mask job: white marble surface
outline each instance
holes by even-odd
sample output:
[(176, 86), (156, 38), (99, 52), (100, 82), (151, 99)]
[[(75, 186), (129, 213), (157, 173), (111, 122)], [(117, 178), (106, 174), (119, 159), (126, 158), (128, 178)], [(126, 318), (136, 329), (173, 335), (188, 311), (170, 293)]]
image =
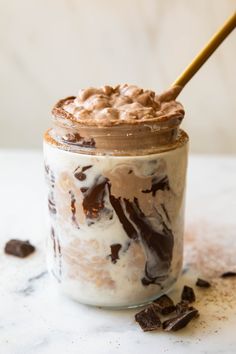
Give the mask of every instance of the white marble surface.
[[(235, 184), (236, 176), (236, 157), (213, 157), (191, 156), (189, 166), (185, 260), (185, 274), (170, 295), (177, 300), (183, 284), (194, 285), (197, 275), (210, 279), (212, 283), (212, 289), (195, 289), (197, 296), (196, 306), (200, 312), (200, 317), (180, 332), (172, 333), (157, 332), (153, 333), (143, 333), (133, 320), (135, 310), (119, 311), (111, 311), (83, 306), (58, 294), (52, 285), (46, 270), (44, 252), (45, 235), (44, 224), (44, 194), (42, 156), (40, 152), (0, 150), (0, 213), (1, 217), (0, 226), (0, 354), (107, 354), (120, 353), (124, 354), (163, 353), (183, 354), (196, 353), (235, 353), (236, 343), (235, 331), (236, 321), (236, 279), (222, 279), (218, 277), (223, 271), (236, 270), (235, 252), (236, 248), (235, 228), (236, 196)], [(4, 243), (10, 238), (29, 239), (37, 248), (37, 252), (26, 259), (19, 259), (3, 254)]]
[[(91, 85), (95, 86), (107, 83), (116, 84), (122, 82), (130, 82), (160, 92), (169, 86), (217, 29), (236, 8), (236, 0), (121, 0), (117, 1), (103, 0), (0, 0), (0, 89), (1, 93), (0, 116), (0, 128), (1, 133), (0, 147), (41, 147), (41, 134), (49, 125), (51, 107), (58, 99), (77, 93), (78, 89)], [(236, 153), (236, 141), (235, 137), (236, 121), (235, 79), (236, 75), (235, 54), (236, 31), (233, 32), (186, 88), (180, 98), (186, 109), (185, 125), (192, 139), (191, 148), (193, 152)]]

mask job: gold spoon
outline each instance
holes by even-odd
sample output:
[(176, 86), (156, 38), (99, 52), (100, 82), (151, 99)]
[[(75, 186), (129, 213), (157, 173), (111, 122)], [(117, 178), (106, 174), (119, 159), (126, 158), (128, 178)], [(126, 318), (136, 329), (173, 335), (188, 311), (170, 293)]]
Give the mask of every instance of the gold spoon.
[(201, 67), (224, 40), (236, 27), (236, 11), (228, 19), (224, 24), (200, 52), (193, 60), (189, 65), (174, 82), (171, 86), (173, 88), (177, 86), (176, 90), (174, 90), (174, 98), (172, 95), (172, 99), (175, 99), (177, 97), (184, 87)]

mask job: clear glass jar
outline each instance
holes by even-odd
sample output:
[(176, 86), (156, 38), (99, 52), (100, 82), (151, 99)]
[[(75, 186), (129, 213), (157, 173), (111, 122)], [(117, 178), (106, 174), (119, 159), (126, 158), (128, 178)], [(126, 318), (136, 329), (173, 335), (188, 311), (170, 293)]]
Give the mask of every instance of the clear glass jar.
[(184, 219), (184, 202), (188, 144), (188, 136), (184, 131), (179, 129), (179, 120), (174, 120), (152, 124), (143, 124), (102, 127), (84, 126), (62, 117), (53, 120), (53, 128), (45, 132), (44, 145), (45, 167), (49, 192), (50, 236), (48, 240), (48, 261), (49, 269), (62, 291), (81, 303), (112, 308), (134, 307), (149, 302), (168, 290), (177, 280), (182, 267)]

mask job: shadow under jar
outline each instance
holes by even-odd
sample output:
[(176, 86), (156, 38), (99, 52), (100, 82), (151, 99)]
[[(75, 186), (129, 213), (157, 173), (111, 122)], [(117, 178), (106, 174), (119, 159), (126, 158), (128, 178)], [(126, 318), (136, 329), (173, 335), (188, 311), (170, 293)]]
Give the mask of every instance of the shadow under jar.
[(87, 126), (69, 119), (60, 112), (53, 115), (53, 128), (45, 132), (44, 143), (45, 169), (48, 188), (48, 202), (50, 218), (50, 236), (48, 240), (48, 266), (60, 289), (74, 299), (85, 304), (115, 308), (133, 307), (149, 302), (168, 290), (177, 280), (182, 268), (185, 182), (187, 162), (188, 136), (184, 131), (179, 129), (180, 120), (176, 119), (161, 122), (117, 125), (106, 127)]

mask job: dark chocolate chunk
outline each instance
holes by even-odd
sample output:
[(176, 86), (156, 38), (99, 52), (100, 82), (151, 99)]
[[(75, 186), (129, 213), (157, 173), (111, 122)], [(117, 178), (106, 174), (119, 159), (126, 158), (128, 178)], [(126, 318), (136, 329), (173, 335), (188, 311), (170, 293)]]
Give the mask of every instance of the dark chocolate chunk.
[(130, 174), (134, 171), (130, 170), (129, 169), (128, 174)]
[(184, 313), (188, 311), (189, 310), (195, 309), (191, 306), (189, 306), (189, 302), (185, 300), (182, 300), (182, 301), (176, 304), (176, 314), (179, 315)]
[(76, 179), (80, 180), (81, 181), (85, 180), (86, 178), (86, 174), (85, 174), (82, 172), (76, 172), (74, 175)]
[(235, 277), (236, 277), (236, 272), (230, 271), (226, 272), (221, 275), (222, 278)]
[(195, 294), (192, 288), (188, 286), (185, 285), (182, 292), (181, 296), (181, 300), (185, 300), (189, 302), (189, 303), (194, 302), (196, 298), (195, 299)]
[(26, 257), (35, 251), (35, 247), (32, 245), (31, 245), (29, 241), (25, 241), (13, 239), (9, 241), (8, 241), (5, 246), (5, 253), (11, 255), (13, 255), (17, 257), (24, 258)]
[(155, 196), (157, 191), (160, 190), (168, 190), (170, 189), (168, 177), (166, 176), (162, 177), (161, 179), (156, 176), (152, 178), (152, 182), (151, 189), (143, 190), (142, 189), (142, 193), (152, 193), (152, 196)]
[(170, 298), (166, 295), (162, 295), (161, 297), (157, 299), (153, 302), (157, 309), (160, 314), (165, 315), (172, 313), (174, 310), (175, 312), (175, 306), (171, 298)]
[(209, 288), (211, 285), (209, 282), (200, 278), (198, 278), (196, 284), (196, 286), (204, 288)]
[(181, 314), (177, 316), (167, 320), (163, 322), (163, 329), (166, 331), (177, 331), (185, 327), (190, 321), (198, 316), (198, 311), (195, 309), (191, 309), (186, 312)]
[(111, 253), (110, 255), (112, 263), (114, 263), (114, 265), (117, 261), (118, 258), (119, 260), (119, 252), (122, 247), (121, 244), (113, 244), (109, 247), (111, 248)]
[(157, 309), (155, 305), (151, 304), (146, 308), (135, 315), (135, 319), (138, 323), (144, 332), (148, 331), (152, 331), (156, 330), (161, 329), (162, 325), (161, 324), (160, 318), (159, 318)]

